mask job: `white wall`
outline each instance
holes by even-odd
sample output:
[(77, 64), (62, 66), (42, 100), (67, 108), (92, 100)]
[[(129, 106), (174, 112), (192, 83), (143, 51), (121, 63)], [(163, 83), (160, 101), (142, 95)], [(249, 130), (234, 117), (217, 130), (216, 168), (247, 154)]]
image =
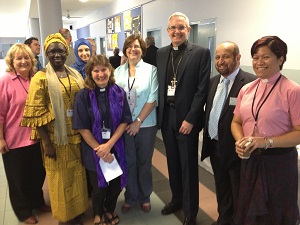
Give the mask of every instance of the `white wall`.
[(106, 37), (106, 21), (104, 20), (103, 20), (90, 24), (90, 36), (91, 38), (95, 38), (96, 37), (97, 54), (101, 53), (100, 52), (100, 37)]
[[(283, 39), (288, 45), (288, 49), (287, 62), (285, 63), (283, 72), (287, 70), (289, 74), (293, 74), (293, 79), (300, 84), (300, 64), (298, 58), (300, 51), (300, 45), (298, 42), (300, 34), (300, 30), (296, 25), (298, 20), (299, 8), (296, 1), (292, 0), (287, 0), (283, 2), (278, 0), (253, 0), (249, 1), (233, 0), (220, 1), (218, 0), (184, 0), (156, 0), (152, 1), (142, 0), (134, 0), (130, 1), (118, 0), (112, 4), (94, 13), (85, 19), (81, 23), (75, 25), (75, 29), (94, 23), (97, 21), (103, 21), (102, 28), (97, 27), (96, 31), (94, 31), (94, 25), (91, 25), (90, 33), (94, 32), (105, 32), (105, 18), (138, 6), (142, 5), (143, 36), (145, 36), (147, 29), (161, 28), (162, 32), (162, 45), (169, 45), (170, 41), (166, 31), (168, 16), (174, 12), (179, 11), (186, 13), (192, 23), (198, 21), (212, 18), (216, 18), (216, 43), (217, 45), (223, 41), (229, 40), (235, 42), (239, 45), (242, 56), (241, 63), (242, 67), (251, 67), (251, 60), (250, 49), (254, 41), (263, 36), (270, 35), (276, 35)], [(101, 36), (106, 36), (102, 33)]]
[[(2, 1), (1, 10), (6, 13), (4, 13), (0, 14), (0, 37), (2, 38), (7, 37), (11, 38), (12, 37), (23, 37), (25, 38), (28, 33), (28, 23), (27, 19), (29, 14), (30, 0), (22, 0), (20, 1), (14, 0), (12, 1)], [(21, 7), (19, 8), (23, 9), (21, 11), (17, 11), (15, 8), (16, 3), (18, 6), (17, 8)], [(29, 9), (27, 10), (23, 10), (24, 9)]]

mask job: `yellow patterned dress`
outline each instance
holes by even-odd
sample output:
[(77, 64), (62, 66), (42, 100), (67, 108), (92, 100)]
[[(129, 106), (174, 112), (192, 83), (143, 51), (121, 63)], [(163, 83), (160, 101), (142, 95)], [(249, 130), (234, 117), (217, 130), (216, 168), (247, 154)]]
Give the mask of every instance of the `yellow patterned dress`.
[[(43, 150), (43, 158), (46, 171), (53, 217), (62, 222), (68, 221), (85, 212), (88, 205), (88, 201), (85, 170), (81, 162), (81, 158), (80, 147), (81, 137), (79, 133), (72, 129), (72, 117), (66, 117), (68, 141), (68, 144), (64, 146), (59, 146), (54, 143), (54, 121), (55, 119), (53, 109), (50, 100), (46, 75), (44, 72), (40, 71), (32, 78), (24, 112), (23, 118), (21, 122), (21, 126), (35, 127), (39, 126), (46, 125), (48, 133), (52, 143), (56, 149), (57, 158), (56, 160), (45, 157), (45, 154)], [(64, 104), (65, 106), (65, 115), (67, 115), (67, 109), (73, 109), (73, 105), (76, 95), (80, 89), (74, 78), (70, 76), (65, 78), (60, 78), (61, 85)], [(34, 128), (30, 139), (40, 139), (39, 135), (36, 129)]]

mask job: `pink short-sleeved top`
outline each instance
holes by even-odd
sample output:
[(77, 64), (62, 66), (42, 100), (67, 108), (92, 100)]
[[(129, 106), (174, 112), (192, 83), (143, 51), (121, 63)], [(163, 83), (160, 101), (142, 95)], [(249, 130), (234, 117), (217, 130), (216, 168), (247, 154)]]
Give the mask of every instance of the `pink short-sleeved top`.
[[(258, 79), (245, 85), (241, 90), (238, 96), (237, 102), (234, 113), (238, 117), (242, 120), (242, 128), (245, 136), (255, 135), (254, 132), (255, 123), (257, 124), (258, 131), (256, 133), (257, 136), (262, 136), (267, 137), (283, 135), (293, 130), (293, 126), (300, 125), (300, 112), (299, 108), (300, 98), (300, 86), (296, 83), (286, 78), (279, 72), (267, 80)], [(269, 96), (263, 104), (258, 113), (258, 109), (272, 88), (279, 76), (281, 77)], [(257, 121), (255, 122), (255, 118), (257, 115)], [(253, 101), (255, 95), (255, 100)]]
[(32, 128), (28, 127), (20, 127), (20, 122), (22, 118), (23, 113), (28, 91), (29, 90), (30, 80), (31, 79), (27, 80), (20, 76), (13, 73), (6, 73), (0, 77), (0, 121), (3, 125), (4, 138), (7, 144), (9, 149), (13, 149), (31, 145), (37, 143), (37, 141), (30, 140), (30, 136)]

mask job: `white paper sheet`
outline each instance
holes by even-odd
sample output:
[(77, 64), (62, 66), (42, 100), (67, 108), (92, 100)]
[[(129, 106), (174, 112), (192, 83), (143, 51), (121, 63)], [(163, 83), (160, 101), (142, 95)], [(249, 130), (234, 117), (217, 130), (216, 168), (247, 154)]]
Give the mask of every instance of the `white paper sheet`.
[(99, 163), (102, 170), (102, 172), (106, 181), (108, 182), (114, 179), (119, 176), (123, 173), (114, 155), (115, 154), (111, 154), (114, 156), (114, 160), (110, 163), (106, 162), (104, 162), (104, 160), (100, 158)]

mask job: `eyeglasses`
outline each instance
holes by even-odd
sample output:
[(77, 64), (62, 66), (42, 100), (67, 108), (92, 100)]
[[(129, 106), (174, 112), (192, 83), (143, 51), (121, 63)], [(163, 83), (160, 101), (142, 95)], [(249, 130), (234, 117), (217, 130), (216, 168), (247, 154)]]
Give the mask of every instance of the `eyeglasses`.
[(53, 50), (49, 51), (46, 53), (50, 56), (55, 56), (56, 54), (61, 55), (65, 55), (68, 53), (66, 51), (60, 50), (56, 51)]
[(184, 26), (180, 26), (176, 27), (177, 26), (172, 26), (167, 28), (171, 31), (176, 31), (177, 30), (181, 31), (185, 29), (186, 28), (188, 27)]
[(139, 45), (135, 45), (133, 46), (128, 46), (128, 49), (134, 49), (132, 48), (139, 49), (140, 49), (140, 46)]

